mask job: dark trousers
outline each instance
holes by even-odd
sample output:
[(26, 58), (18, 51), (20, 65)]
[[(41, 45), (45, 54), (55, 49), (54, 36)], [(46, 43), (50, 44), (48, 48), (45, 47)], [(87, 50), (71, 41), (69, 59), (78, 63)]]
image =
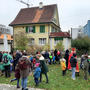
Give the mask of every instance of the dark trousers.
[(39, 82), (38, 78), (34, 77), (34, 80), (37, 86), (39, 83)]
[[(46, 83), (48, 83), (48, 78), (47, 73), (44, 73), (44, 74), (46, 78)], [(40, 83), (42, 80), (42, 72), (40, 75)]]
[(5, 77), (10, 77), (11, 76), (10, 73), (10, 65), (4, 66), (5, 68)]
[(66, 70), (63, 70), (62, 73), (63, 77), (66, 73)]

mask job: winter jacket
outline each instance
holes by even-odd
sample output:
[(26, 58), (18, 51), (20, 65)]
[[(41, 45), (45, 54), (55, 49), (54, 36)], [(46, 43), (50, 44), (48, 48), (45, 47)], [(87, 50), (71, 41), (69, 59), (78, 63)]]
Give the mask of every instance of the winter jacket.
[(0, 69), (1, 71), (5, 69), (3, 63), (0, 62)]
[(66, 69), (66, 65), (64, 61), (61, 61), (61, 66), (62, 70), (65, 70)]
[(49, 53), (47, 52), (45, 52), (45, 59), (48, 59), (49, 57)]
[(4, 62), (4, 57), (7, 56), (7, 58), (8, 62), (6, 63), (3, 63), (3, 65), (3, 66), (7, 66), (11, 64), (10, 62), (9, 55), (6, 53), (4, 53), (3, 56), (3, 61)]
[(48, 68), (45, 62), (45, 60), (43, 56), (42, 55), (39, 59), (40, 61), (41, 73), (47, 73), (48, 72)]
[(76, 58), (72, 56), (70, 60), (71, 67), (76, 67), (77, 62)]
[(29, 59), (25, 56), (22, 56), (22, 58), (20, 58), (18, 64), (21, 60), (25, 59), (26, 60), (27, 68), (28, 69), (21, 70), (20, 68), (20, 74), (22, 78), (24, 78), (28, 76), (30, 72), (31, 67), (31, 63)]
[(20, 79), (20, 70), (19, 67), (18, 69), (16, 65), (15, 72), (15, 77), (18, 79)]
[(34, 72), (34, 76), (35, 78), (39, 78), (40, 77), (41, 69), (40, 67), (37, 67)]
[(89, 68), (89, 64), (88, 59), (85, 59), (82, 63), (82, 68), (83, 70), (87, 70), (87, 72)]

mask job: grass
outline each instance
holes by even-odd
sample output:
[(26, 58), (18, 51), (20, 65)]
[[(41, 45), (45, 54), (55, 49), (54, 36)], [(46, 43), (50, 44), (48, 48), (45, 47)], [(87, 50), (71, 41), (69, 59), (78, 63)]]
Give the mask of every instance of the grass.
[[(49, 83), (47, 84), (45, 83), (46, 81), (44, 74), (42, 77), (42, 84), (41, 82), (37, 88), (42, 88), (48, 90), (90, 90), (90, 77), (89, 75), (89, 80), (87, 81), (83, 79), (83, 73), (80, 69), (80, 76), (75, 78), (77, 79), (76, 80), (72, 80), (71, 77), (71, 71), (67, 71), (66, 76), (62, 76), (62, 73), (60, 65), (51, 65), (47, 66), (49, 67), (48, 77), (49, 79)], [(16, 85), (16, 81), (11, 83), (10, 84), (10, 79), (14, 78), (14, 73), (11, 74), (13, 75), (9, 78), (5, 78), (4, 76), (0, 77), (0, 83), (9, 84)], [(32, 73), (30, 76), (29, 74), (28, 81), (28, 87), (32, 87), (36, 88), (35, 85)]]

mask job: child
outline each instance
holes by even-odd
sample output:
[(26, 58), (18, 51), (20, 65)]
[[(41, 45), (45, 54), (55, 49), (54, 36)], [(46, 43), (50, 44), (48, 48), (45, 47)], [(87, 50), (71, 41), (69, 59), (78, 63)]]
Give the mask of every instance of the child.
[(62, 72), (63, 77), (66, 73), (66, 63), (65, 65), (66, 61), (63, 57), (61, 60), (61, 64)]
[(55, 64), (55, 56), (53, 56), (53, 64)]
[(20, 88), (19, 83), (20, 76), (20, 72), (18, 64), (17, 64), (15, 68), (15, 76), (16, 78), (11, 80), (10, 82), (12, 82), (16, 80), (17, 80), (17, 88)]
[(40, 76), (41, 70), (40, 66), (39, 68), (40, 63), (36, 63), (35, 66), (36, 67), (34, 73), (33, 77), (34, 75), (34, 80), (36, 84), (36, 87), (39, 83), (39, 80), (38, 80)]
[(52, 62), (52, 55), (50, 55), (49, 58), (49, 64), (53, 63)]

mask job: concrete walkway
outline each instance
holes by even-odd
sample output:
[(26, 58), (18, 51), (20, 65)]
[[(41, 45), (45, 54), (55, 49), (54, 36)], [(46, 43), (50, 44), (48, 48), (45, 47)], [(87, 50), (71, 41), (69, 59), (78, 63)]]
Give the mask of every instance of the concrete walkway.
[[(21, 88), (19, 89), (17, 89), (15, 85), (4, 84), (0, 84), (0, 90), (21, 90)], [(42, 89), (32, 88), (28, 88), (28, 90), (44, 90), (46, 89)]]

